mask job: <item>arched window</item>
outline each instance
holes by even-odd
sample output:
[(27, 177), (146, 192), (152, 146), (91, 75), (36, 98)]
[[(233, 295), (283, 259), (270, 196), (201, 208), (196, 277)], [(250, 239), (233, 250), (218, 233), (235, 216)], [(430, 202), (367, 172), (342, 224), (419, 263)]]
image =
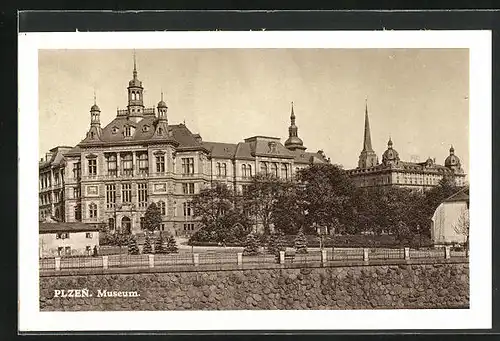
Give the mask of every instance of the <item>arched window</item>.
[(89, 218), (97, 218), (97, 205), (94, 203), (90, 203), (89, 208)]
[(227, 176), (227, 166), (224, 162), (221, 166), (222, 166), (221, 169), (221, 175), (223, 176)]
[(271, 163), (271, 174), (276, 177), (278, 177), (278, 169), (276, 163)]
[(166, 205), (164, 201), (159, 201), (158, 204), (159, 210), (160, 208), (161, 215), (166, 215)]
[(221, 176), (222, 174), (222, 170), (221, 163), (219, 162), (217, 162), (216, 166), (217, 172), (217, 176)]
[(282, 164), (281, 167), (281, 177), (285, 179), (289, 178), (288, 177), (288, 165), (286, 164)]
[(242, 167), (242, 177), (247, 177), (246, 165), (244, 164), (240, 167)]
[(158, 135), (162, 135), (163, 134), (163, 130), (160, 126), (158, 129)]
[(76, 205), (74, 208), (75, 220), (80, 221), (81, 221), (82, 218), (81, 213), (81, 205)]
[(109, 218), (108, 221), (108, 229), (111, 230), (115, 230), (115, 222), (114, 218)]
[(247, 165), (247, 173), (250, 178), (252, 175), (252, 167), (251, 165)]
[(263, 162), (261, 162), (260, 165), (260, 172), (264, 174), (267, 174), (268, 172), (267, 163)]

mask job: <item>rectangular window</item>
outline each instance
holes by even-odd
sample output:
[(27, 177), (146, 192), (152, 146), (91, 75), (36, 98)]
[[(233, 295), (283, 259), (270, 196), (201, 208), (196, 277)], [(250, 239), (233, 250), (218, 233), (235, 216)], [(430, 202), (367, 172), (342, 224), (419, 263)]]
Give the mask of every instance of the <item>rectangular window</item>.
[(80, 178), (81, 166), (80, 162), (77, 162), (73, 164), (73, 176), (75, 179), (79, 179)]
[(123, 157), (122, 162), (123, 175), (129, 176), (133, 175), (133, 163), (132, 156), (131, 154), (127, 154)]
[(183, 190), (183, 194), (194, 194), (194, 183), (183, 183), (182, 186)]
[(96, 176), (97, 174), (97, 160), (95, 159), (92, 159), (88, 160), (88, 166), (89, 176)]
[(77, 199), (81, 197), (81, 188), (79, 187), (74, 187), (73, 190), (73, 196), (76, 200)]
[(192, 216), (192, 209), (191, 202), (186, 202), (184, 203), (183, 204), (183, 210), (184, 216)]
[(91, 232), (87, 232), (86, 234), (86, 238), (88, 239), (92, 239), (92, 233)]
[(147, 174), (148, 172), (149, 165), (148, 161), (148, 157), (146, 153), (142, 154), (141, 154), (139, 158), (139, 173), (142, 174)]
[(144, 229), (144, 225), (145, 217), (140, 217), (140, 226), (141, 230)]
[(81, 205), (76, 205), (74, 209), (75, 216), (75, 220), (80, 221), (81, 221), (82, 217), (81, 212)]
[(58, 247), (57, 252), (58, 252), (58, 256), (62, 256), (63, 254), (63, 249), (64, 251), (63, 247)]
[(159, 201), (157, 205), (158, 205), (159, 209), (160, 209), (161, 215), (166, 215), (166, 206), (165, 202), (161, 201)]
[(147, 207), (148, 195), (147, 187), (147, 183), (139, 183), (138, 186), (138, 195), (139, 207)]
[(72, 247), (68, 246), (66, 248), (65, 246), (65, 250), (64, 254), (67, 256), (70, 256), (71, 254), (71, 248)]
[(108, 175), (112, 176), (116, 176), (117, 174), (117, 159), (115, 155), (110, 155), (107, 159), (107, 161)]
[(165, 224), (163, 223), (161, 223), (161, 231), (164, 231), (165, 229)]
[(194, 158), (182, 158), (182, 170), (183, 174), (194, 174)]
[(67, 232), (60, 232), (56, 234), (56, 239), (69, 239), (69, 233)]
[(164, 173), (165, 171), (165, 159), (164, 155), (157, 155), (156, 158), (156, 172), (159, 173)]
[(127, 204), (131, 203), (132, 199), (132, 185), (129, 183), (125, 183), (127, 184), (122, 184), (122, 202)]
[(115, 207), (116, 201), (116, 185), (114, 184), (109, 184), (107, 185), (106, 186), (106, 207), (107, 209), (111, 209)]
[(184, 225), (184, 231), (194, 231), (194, 223), (187, 223), (185, 224)]
[(97, 205), (95, 203), (91, 203), (89, 206), (89, 218), (97, 218)]
[(86, 254), (89, 255), (91, 255), (91, 246), (87, 245), (85, 251), (86, 249)]

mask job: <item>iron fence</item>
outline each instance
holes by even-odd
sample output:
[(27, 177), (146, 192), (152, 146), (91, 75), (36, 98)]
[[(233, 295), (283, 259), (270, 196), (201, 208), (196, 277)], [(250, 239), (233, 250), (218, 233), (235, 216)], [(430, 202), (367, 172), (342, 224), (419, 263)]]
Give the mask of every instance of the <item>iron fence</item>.
[(199, 254), (199, 263), (200, 265), (207, 264), (237, 264), (238, 260), (237, 253), (230, 253), (226, 252), (220, 253), (213, 253), (209, 252), (211, 253), (203, 253)]
[(44, 270), (55, 270), (55, 258), (42, 258), (40, 259), (39, 260), (39, 268), (41, 271)]
[(357, 260), (363, 260), (363, 249), (355, 248), (351, 249), (338, 249), (328, 250), (327, 253), (327, 261)]
[(381, 260), (396, 259), (404, 259), (404, 249), (369, 249), (369, 251), (368, 255), (369, 259), (377, 259)]
[(303, 254), (297, 253), (292, 257), (289, 258), (290, 262), (297, 263), (305, 263), (320, 262), (322, 261), (322, 257), (321, 252), (308, 252), (310, 253), (305, 253)]
[(450, 256), (453, 257), (465, 257), (467, 256), (466, 251), (467, 250), (451, 250), (450, 252)]
[(409, 252), (410, 259), (436, 258), (444, 258), (445, 256), (445, 249), (443, 248), (437, 248), (439, 249), (418, 250), (410, 249)]
[(60, 259), (60, 266), (61, 270), (66, 269), (72, 269), (93, 268), (103, 268), (103, 257), (72, 257), (64, 258), (64, 257)]
[(141, 255), (112, 255), (108, 256), (108, 268), (115, 268), (138, 267), (149, 267), (149, 256), (143, 254)]
[(193, 255), (186, 253), (181, 253), (177, 254), (155, 254), (154, 259), (154, 266), (170, 267), (185, 266), (190, 266), (194, 264)]

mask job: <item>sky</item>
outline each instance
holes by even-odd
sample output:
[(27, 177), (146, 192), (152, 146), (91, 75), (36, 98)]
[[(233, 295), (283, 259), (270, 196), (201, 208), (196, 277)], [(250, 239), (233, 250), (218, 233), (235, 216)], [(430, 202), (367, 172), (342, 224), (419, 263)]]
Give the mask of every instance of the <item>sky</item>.
[[(193, 133), (199, 133), (205, 141), (236, 143), (255, 135), (279, 137), (283, 143), (287, 139), (291, 105), (293, 100), (299, 136), (309, 152), (321, 150), (336, 164), (349, 168), (356, 168), (363, 141), (365, 103), (367, 99), (373, 148), (381, 160), (390, 136), (402, 160), (435, 158), (442, 165), (452, 144), (466, 172), (469, 168), (469, 54), (467, 49), (190, 49), (158, 49), (154, 50), (136, 50), (138, 77), (143, 83), (145, 107), (156, 107), (163, 91), (168, 108), (169, 124), (184, 122)], [(39, 50), (39, 101), (40, 157), (57, 145), (75, 146), (83, 139), (90, 126), (90, 108), (94, 101), (94, 92), (101, 111), (101, 126), (105, 126), (115, 117), (117, 108), (126, 109), (128, 82), (132, 77), (134, 51), (130, 50)]]

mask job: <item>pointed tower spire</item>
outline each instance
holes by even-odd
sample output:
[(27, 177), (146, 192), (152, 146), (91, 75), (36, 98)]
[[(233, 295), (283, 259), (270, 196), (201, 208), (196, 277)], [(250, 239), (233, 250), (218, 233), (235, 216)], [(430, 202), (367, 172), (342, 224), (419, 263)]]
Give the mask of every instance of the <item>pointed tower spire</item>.
[(306, 150), (306, 147), (303, 146), (303, 142), (298, 136), (298, 128), (295, 123), (296, 117), (294, 113), (294, 105), (292, 101), (291, 103), (290, 125), (289, 128), (289, 137), (285, 142), (285, 147), (293, 151), (298, 149), (301, 150)]
[(365, 120), (364, 129), (363, 148), (360, 154), (358, 164), (358, 168), (367, 168), (372, 167), (378, 165), (378, 158), (375, 153), (372, 147), (371, 138), (371, 133), (370, 129), (368, 113), (367, 98), (365, 98)]
[(136, 78), (137, 78), (136, 60), (136, 53), (134, 48), (133, 55), (133, 62), (134, 66), (133, 69), (133, 77)]
[(128, 91), (128, 117), (134, 117), (139, 118), (143, 117), (144, 108), (143, 101), (143, 90), (142, 83), (137, 77), (136, 53), (134, 48), (133, 55), (133, 79), (129, 81), (129, 85), (127, 89)]
[(369, 120), (368, 114), (367, 99), (366, 97), (365, 99), (365, 119), (364, 134), (363, 147), (363, 151), (373, 151), (371, 141), (371, 136)]

